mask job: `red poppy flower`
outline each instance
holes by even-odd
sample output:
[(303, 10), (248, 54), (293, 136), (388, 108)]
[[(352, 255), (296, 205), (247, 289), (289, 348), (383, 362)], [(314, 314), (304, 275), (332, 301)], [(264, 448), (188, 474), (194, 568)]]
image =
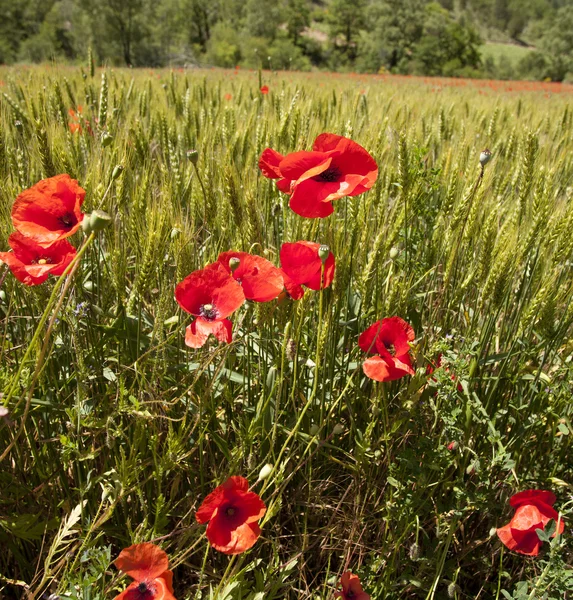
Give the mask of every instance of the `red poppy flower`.
[[(269, 261), (259, 256), (249, 254), (245, 252), (229, 251), (219, 254), (218, 261), (225, 269), (242, 287), (246, 299), (259, 302), (266, 302), (278, 297), (283, 289), (284, 285), (282, 274), (280, 270)], [(240, 260), (238, 267), (232, 270), (229, 261), (233, 258)]]
[[(515, 494), (510, 499), (510, 505), (517, 509), (509, 524), (497, 529), (498, 536), (505, 546), (519, 553), (531, 556), (537, 556), (542, 543), (536, 532), (537, 528), (543, 531), (550, 520), (558, 521), (559, 515), (552, 507), (556, 500), (555, 496), (552, 492), (544, 490), (528, 490)], [(553, 537), (564, 532), (564, 523), (561, 518), (558, 531), (556, 530)]]
[[(281, 246), (280, 255), (281, 264), (283, 272), (289, 277), (289, 286), (304, 285), (310, 289), (317, 290), (328, 287), (332, 284), (335, 270), (335, 258), (330, 250), (324, 264), (324, 271), (322, 260), (319, 255), (320, 244), (306, 241), (299, 241), (295, 243), (285, 243)], [(287, 285), (287, 291), (291, 295)], [(322, 275), (322, 286), (321, 283), (321, 273)]]
[(49, 274), (61, 276), (76, 254), (76, 249), (66, 240), (61, 240), (47, 247), (42, 247), (33, 239), (25, 236), (18, 232), (14, 232), (7, 240), (13, 252), (0, 252), (0, 261), (8, 265), (17, 279), (27, 285), (38, 285), (47, 280)]
[(176, 300), (183, 310), (197, 317), (187, 328), (185, 340), (186, 345), (193, 348), (199, 348), (204, 345), (209, 335), (213, 334), (219, 341), (229, 343), (232, 338), (232, 323), (226, 318), (244, 303), (245, 297), (242, 287), (232, 278), (219, 262), (209, 265), (202, 270), (194, 271), (176, 286), (175, 293)]
[(173, 573), (168, 568), (168, 558), (166, 553), (157, 546), (151, 543), (139, 543), (122, 550), (115, 562), (115, 566), (135, 580), (125, 590), (115, 597), (115, 600), (174, 600), (172, 583)]
[(206, 534), (211, 545), (217, 550), (226, 554), (239, 554), (249, 549), (254, 545), (260, 534), (260, 528), (257, 521), (263, 517), (266, 511), (266, 506), (259, 496), (254, 492), (248, 491), (249, 485), (245, 478), (233, 475), (204, 499), (196, 514), (196, 520), (202, 524), (208, 522)]
[(353, 196), (363, 193), (372, 187), (378, 177), (378, 167), (371, 155), (361, 146), (348, 138), (324, 132), (316, 138), (312, 151), (300, 151), (283, 156), (269, 148), (264, 151), (258, 164), (265, 177), (279, 180), (278, 186), (281, 191), (291, 194), (289, 205), (292, 210), (303, 217), (314, 218), (323, 218), (331, 214), (334, 210), (332, 202), (346, 196)]
[(344, 600), (370, 600), (370, 595), (364, 592), (358, 576), (353, 574), (349, 571), (347, 571), (341, 576), (340, 584), (342, 587), (342, 591), (335, 592), (334, 597)]
[(414, 341), (415, 335), (411, 326), (399, 317), (395, 316), (377, 321), (360, 335), (358, 343), (363, 352), (379, 354), (367, 359), (363, 365), (363, 371), (368, 377), (377, 381), (390, 381), (398, 379), (406, 375), (413, 375), (414, 371), (411, 363), (409, 342)]
[(261, 94), (265, 95), (269, 93), (269, 89), (267, 85), (263, 85), (260, 89)]
[(41, 181), (23, 192), (16, 198), (12, 210), (12, 221), (15, 229), (24, 235), (32, 238), (40, 245), (45, 247), (57, 241), (70, 236), (78, 230), (84, 217), (81, 207), (85, 197), (85, 191), (79, 186), (77, 181), (66, 174), (62, 174)]

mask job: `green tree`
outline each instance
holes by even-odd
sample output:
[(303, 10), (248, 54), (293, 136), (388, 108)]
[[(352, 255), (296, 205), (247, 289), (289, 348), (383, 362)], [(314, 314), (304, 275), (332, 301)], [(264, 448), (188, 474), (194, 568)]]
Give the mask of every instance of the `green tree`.
[(285, 15), (288, 34), (296, 45), (299, 41), (300, 36), (304, 29), (310, 25), (310, 8), (307, 0), (288, 0), (285, 11)]
[(365, 27), (366, 23), (365, 15), (367, 6), (365, 0), (331, 0), (328, 6), (327, 18), (330, 28), (330, 37), (336, 47), (341, 49), (347, 55), (348, 59), (352, 61), (356, 58), (357, 52), (357, 40), (361, 29)]
[(416, 70), (422, 73), (430, 75), (443, 75), (450, 76), (464, 74), (472, 74), (470, 69), (476, 69), (480, 66), (481, 58), (479, 51), (481, 40), (478, 34), (473, 28), (453, 19), (448, 11), (442, 8), (436, 1), (425, 6), (425, 20), (421, 38), (417, 44), (413, 57)]

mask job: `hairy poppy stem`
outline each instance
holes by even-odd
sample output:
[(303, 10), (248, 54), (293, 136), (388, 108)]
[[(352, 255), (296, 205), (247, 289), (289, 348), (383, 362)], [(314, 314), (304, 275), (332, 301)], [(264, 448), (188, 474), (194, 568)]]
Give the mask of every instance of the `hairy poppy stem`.
[[(14, 394), (24, 368), (31, 353), (43, 332), (43, 328), (56, 300), (57, 293), (64, 281), (65, 283), (47, 329), (44, 342), (37, 360), (35, 370), (26, 395), (26, 404), (20, 427), (13, 439), (0, 457), (0, 462), (4, 460), (14, 446), (24, 429), (29, 410), (36, 381), (43, 365), (43, 361), (48, 345), (51, 332), (67, 291), (73, 279), (74, 274), (80, 264), (80, 260), (92, 242), (95, 237), (95, 232), (92, 232), (56, 283), (32, 339), (16, 373), (13, 378), (12, 383), (3, 402), (6, 406)], [(18, 401), (15, 408), (19, 405)]]

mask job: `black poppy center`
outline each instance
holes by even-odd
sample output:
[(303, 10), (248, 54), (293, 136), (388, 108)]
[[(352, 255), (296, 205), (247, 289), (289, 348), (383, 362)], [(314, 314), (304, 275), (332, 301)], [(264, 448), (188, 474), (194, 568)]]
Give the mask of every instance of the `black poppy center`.
[(31, 261), (31, 264), (35, 264), (42, 265), (51, 264), (53, 263), (52, 258), (43, 256), (41, 256)]
[(226, 515), (231, 517), (235, 515), (236, 513), (236, 509), (233, 507), (228, 507), (225, 512), (226, 512)]
[(338, 181), (341, 175), (341, 171), (337, 167), (331, 166), (326, 170), (318, 175), (315, 179), (318, 181), (327, 182), (333, 182)]
[(390, 342), (384, 342), (384, 345), (387, 351), (393, 356), (397, 355), (396, 354), (396, 352), (394, 344)]
[(58, 219), (66, 229), (69, 229), (73, 227), (76, 223), (76, 219), (74, 214), (70, 212), (67, 212)]
[(155, 589), (151, 587), (145, 582), (140, 582), (136, 589), (136, 595), (138, 599), (143, 600), (147, 600), (154, 595)]
[(346, 595), (347, 598), (353, 598), (355, 595), (354, 591), (350, 590), (348, 590), (345, 595)]
[(209, 321), (213, 321), (217, 318), (218, 312), (214, 305), (209, 303), (210, 304), (205, 304), (200, 307), (200, 316)]

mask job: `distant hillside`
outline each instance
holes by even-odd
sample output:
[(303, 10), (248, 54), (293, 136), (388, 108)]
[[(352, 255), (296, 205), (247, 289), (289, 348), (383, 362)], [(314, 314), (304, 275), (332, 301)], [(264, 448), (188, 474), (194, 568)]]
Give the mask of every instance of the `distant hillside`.
[(0, 63), (56, 61), (86, 64), (91, 58), (100, 63), (137, 66), (198, 65), (233, 68), (238, 65), (249, 68), (347, 71), (474, 77), (549, 79), (559, 81), (573, 77), (573, 0), (275, 0), (64, 0), (0, 0)]

